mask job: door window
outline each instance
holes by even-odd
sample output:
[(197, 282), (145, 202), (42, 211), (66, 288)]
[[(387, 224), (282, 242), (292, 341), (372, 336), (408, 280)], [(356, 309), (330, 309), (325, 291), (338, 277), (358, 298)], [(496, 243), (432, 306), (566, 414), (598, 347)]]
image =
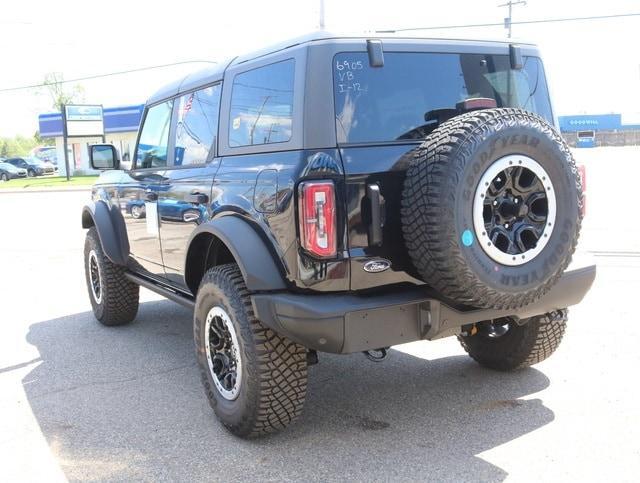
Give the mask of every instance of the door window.
[(178, 100), (178, 107), (175, 146), (175, 166), (185, 165), (204, 164), (208, 159), (217, 134), (220, 101), (221, 83), (181, 96)]
[(234, 79), (232, 91), (229, 125), (229, 146), (233, 147), (276, 143), (290, 141), (292, 133), (292, 128), (294, 73), (295, 61), (291, 59), (251, 70), (237, 75)]
[(167, 166), (167, 160), (169, 133), (170, 128), (173, 99), (149, 108), (145, 117), (136, 152), (136, 168), (161, 168)]

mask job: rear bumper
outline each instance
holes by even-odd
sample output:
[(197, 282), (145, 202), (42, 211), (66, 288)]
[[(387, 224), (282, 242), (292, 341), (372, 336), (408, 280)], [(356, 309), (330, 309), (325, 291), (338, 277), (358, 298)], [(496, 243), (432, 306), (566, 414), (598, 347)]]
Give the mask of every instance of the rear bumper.
[(508, 316), (525, 318), (578, 304), (589, 290), (595, 278), (596, 266), (590, 263), (574, 263), (562, 276), (555, 286), (537, 302), (516, 310), (475, 309), (462, 311), (448, 305), (437, 298), (436, 294), (422, 287), (418, 287), (380, 294), (328, 294), (312, 295), (288, 293), (252, 294), (252, 302), (257, 318), (277, 332), (309, 348), (325, 352), (338, 353), (351, 353), (425, 339), (430, 340), (457, 334), (463, 325)]

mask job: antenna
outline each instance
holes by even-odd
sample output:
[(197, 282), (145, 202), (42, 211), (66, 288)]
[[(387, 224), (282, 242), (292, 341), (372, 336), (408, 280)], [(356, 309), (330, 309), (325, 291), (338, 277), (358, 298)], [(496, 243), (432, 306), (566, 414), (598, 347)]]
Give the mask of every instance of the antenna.
[(319, 10), (319, 29), (324, 31), (325, 27), (325, 15), (324, 0), (318, 0), (320, 1)]
[(528, 2), (525, 0), (516, 0), (518, 1), (509, 0), (508, 2), (497, 6), (500, 7), (508, 7), (508, 16), (504, 20), (504, 26), (508, 31), (508, 38), (511, 38), (512, 34), (512, 7), (515, 5), (521, 5), (525, 6)]

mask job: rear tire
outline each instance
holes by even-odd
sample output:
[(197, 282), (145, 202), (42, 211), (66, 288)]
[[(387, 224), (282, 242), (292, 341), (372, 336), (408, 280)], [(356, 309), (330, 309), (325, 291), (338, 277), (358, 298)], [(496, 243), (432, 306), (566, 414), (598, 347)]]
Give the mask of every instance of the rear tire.
[(84, 251), (86, 281), (90, 299), (95, 317), (102, 324), (106, 326), (114, 326), (127, 324), (135, 319), (139, 304), (139, 286), (125, 278), (125, 268), (111, 262), (104, 253), (95, 227), (91, 227), (87, 232)]
[(301, 414), (306, 394), (307, 382), (307, 359), (305, 347), (291, 341), (264, 326), (255, 318), (250, 298), (241, 273), (236, 264), (226, 264), (212, 268), (205, 273), (198, 290), (194, 315), (194, 336), (197, 358), (206, 395), (219, 420), (233, 434), (242, 437), (256, 437), (283, 429)]
[(567, 309), (532, 317), (521, 326), (512, 321), (508, 321), (508, 330), (502, 335), (492, 337), (482, 333), (482, 329), (474, 335), (458, 336), (461, 345), (470, 356), (481, 365), (488, 368), (501, 371), (510, 371), (525, 368), (543, 361), (552, 355), (560, 344), (566, 329), (567, 317)]

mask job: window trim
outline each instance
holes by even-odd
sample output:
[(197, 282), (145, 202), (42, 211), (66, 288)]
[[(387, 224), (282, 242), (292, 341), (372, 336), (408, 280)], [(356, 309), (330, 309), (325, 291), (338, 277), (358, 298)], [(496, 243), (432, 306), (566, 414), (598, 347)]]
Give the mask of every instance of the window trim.
[[(299, 150), (303, 148), (304, 132), (303, 118), (304, 114), (304, 97), (307, 57), (307, 46), (300, 46), (274, 53), (231, 66), (225, 71), (224, 85), (222, 93), (221, 112), (220, 119), (225, 121), (219, 123), (218, 147), (220, 156), (237, 156), (251, 154), (257, 154)], [(294, 60), (292, 135), (290, 140), (276, 143), (248, 145), (230, 147), (229, 142), (229, 129), (231, 110), (231, 95), (233, 80), (239, 74), (281, 62), (288, 60)]]
[[(235, 150), (239, 148), (243, 148), (259, 146), (264, 146), (276, 144), (282, 144), (290, 142), (293, 137), (294, 112), (295, 96), (296, 66), (295, 58), (292, 57), (284, 59), (268, 64), (252, 68), (235, 74), (231, 86), (231, 91), (229, 101), (229, 108), (227, 124), (227, 137), (226, 141), (229, 148)], [(242, 75), (247, 74), (251, 72), (281, 64), (287, 63), (288, 62), (293, 62), (293, 76), (292, 83), (291, 106), (291, 134), (287, 140), (266, 143), (254, 144), (231, 145), (230, 135), (231, 133), (230, 125), (232, 121), (231, 115), (234, 91), (237, 79)]]

